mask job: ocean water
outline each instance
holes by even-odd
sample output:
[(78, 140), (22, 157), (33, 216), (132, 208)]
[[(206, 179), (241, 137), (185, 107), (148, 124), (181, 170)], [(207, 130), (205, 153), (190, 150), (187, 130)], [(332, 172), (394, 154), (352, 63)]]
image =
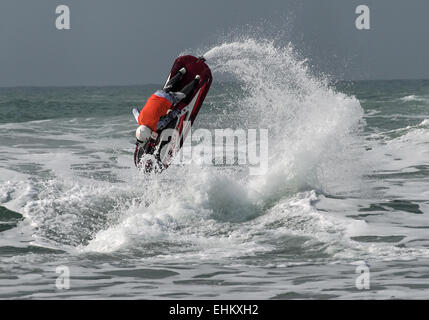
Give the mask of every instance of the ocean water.
[[(314, 75), (292, 47), (280, 48), (267, 41), (247, 39), (214, 46), (204, 53), (216, 79), (195, 124), (196, 129), (267, 129), (269, 137), (268, 171), (261, 175), (251, 175), (247, 165), (207, 165), (197, 159), (185, 165), (174, 165), (159, 175), (149, 175), (137, 171), (133, 163), (135, 121), (131, 113), (132, 107), (141, 105), (158, 86), (49, 88), (0, 88), (0, 299), (100, 298), (161, 299), (356, 299), (429, 298), (429, 81), (379, 81), (333, 82), (322, 75)], [(68, 289), (57, 285), (63, 275), (66, 267), (71, 278)], [(362, 268), (366, 270), (366, 287), (358, 286)]]

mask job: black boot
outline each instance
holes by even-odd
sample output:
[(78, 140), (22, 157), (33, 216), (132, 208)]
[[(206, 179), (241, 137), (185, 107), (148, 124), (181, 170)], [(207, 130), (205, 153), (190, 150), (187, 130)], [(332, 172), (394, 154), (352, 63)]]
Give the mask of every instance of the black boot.
[(181, 68), (176, 75), (167, 82), (164, 87), (163, 90), (166, 92), (174, 91), (173, 89), (175, 84), (176, 84), (181, 80), (183, 76), (186, 72), (186, 70), (185, 68)]
[(195, 87), (199, 83), (200, 79), (200, 77), (198, 74), (193, 81), (192, 81), (181, 90), (179, 91), (185, 94), (187, 98), (189, 96)]

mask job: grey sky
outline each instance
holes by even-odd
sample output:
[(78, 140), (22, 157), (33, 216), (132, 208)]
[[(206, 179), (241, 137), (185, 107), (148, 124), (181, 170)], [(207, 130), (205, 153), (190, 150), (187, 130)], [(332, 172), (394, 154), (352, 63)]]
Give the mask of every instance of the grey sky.
[[(0, 86), (57, 85), (112, 85), (162, 83), (174, 58), (183, 51), (198, 51), (215, 45), (224, 37), (231, 33), (250, 33), (249, 29), (259, 29), (259, 36), (271, 37), (275, 33), (277, 43), (284, 44), (291, 40), (300, 52), (311, 61), (315, 68), (339, 78), (362, 79), (429, 78), (429, 44), (427, 40), (429, 28), (429, 1), (425, 0), (247, 0), (122, 0), (60, 0), (0, 0)], [(371, 10), (371, 31), (360, 31), (355, 28), (355, 7), (361, 4), (367, 4)], [(59, 31), (55, 28), (55, 7), (61, 4), (69, 5), (71, 12), (71, 30)]]

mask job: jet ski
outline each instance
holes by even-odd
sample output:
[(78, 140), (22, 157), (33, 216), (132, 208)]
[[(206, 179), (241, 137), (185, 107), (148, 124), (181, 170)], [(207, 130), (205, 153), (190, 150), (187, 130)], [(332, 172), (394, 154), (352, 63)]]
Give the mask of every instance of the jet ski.
[[(185, 98), (172, 106), (168, 113), (159, 120), (156, 131), (153, 131), (148, 141), (144, 144), (137, 142), (134, 154), (134, 162), (137, 168), (141, 169), (148, 173), (154, 171), (160, 172), (166, 169), (172, 162), (175, 156), (180, 150), (201, 108), (212, 82), (212, 76), (210, 68), (206, 65), (204, 57), (197, 57), (190, 55), (185, 55), (177, 58), (172, 67), (163, 89), (173, 92), (180, 91), (191, 83), (192, 87), (191, 92), (187, 93)], [(138, 123), (139, 110), (135, 108), (132, 113)], [(186, 73), (182, 75), (179, 71), (185, 68)], [(180, 78), (171, 80), (180, 73)]]

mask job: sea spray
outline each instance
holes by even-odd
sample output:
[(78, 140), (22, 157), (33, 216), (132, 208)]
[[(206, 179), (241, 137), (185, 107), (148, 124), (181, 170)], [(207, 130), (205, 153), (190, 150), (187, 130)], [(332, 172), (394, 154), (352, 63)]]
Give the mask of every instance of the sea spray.
[[(304, 188), (315, 188), (327, 191), (347, 192), (357, 187), (361, 172), (360, 155), (362, 151), (359, 136), (363, 123), (363, 110), (356, 98), (337, 92), (329, 86), (326, 79), (321, 79), (312, 75), (305, 59), (300, 59), (291, 44), (285, 47), (276, 47), (272, 41), (249, 39), (221, 44), (209, 50), (205, 55), (215, 74), (220, 73), (233, 75), (245, 93), (244, 97), (238, 97), (235, 102), (241, 110), (240, 122), (245, 126), (251, 127), (268, 128), (270, 137), (269, 170), (265, 176), (253, 178), (254, 189), (268, 198), (279, 198), (290, 190), (295, 191)], [(336, 185), (340, 181), (340, 190)]]
[[(211, 256), (210, 252), (227, 256), (269, 250), (261, 236), (267, 232), (282, 234), (295, 231), (306, 236), (314, 236), (336, 246), (343, 242), (341, 231), (349, 222), (332, 222), (328, 233), (337, 233), (337, 236), (324, 237), (327, 233), (323, 226), (330, 217), (323, 217), (314, 209), (308, 209), (317, 197), (313, 190), (346, 192), (352, 188), (359, 179), (359, 133), (361, 129), (363, 112), (358, 100), (330, 88), (324, 79), (319, 79), (311, 74), (305, 60), (299, 60), (291, 45), (279, 49), (272, 42), (249, 39), (215, 46), (204, 54), (215, 75), (232, 74), (245, 94), (231, 95), (230, 104), (238, 108), (239, 123), (243, 129), (264, 128), (269, 129), (269, 168), (265, 175), (257, 177), (243, 175), (242, 171), (224, 167), (201, 166), (195, 163), (180, 167), (172, 167), (157, 177), (140, 177), (146, 186), (141, 189), (142, 201), (127, 209), (120, 223), (98, 233), (83, 250), (108, 252), (129, 246), (144, 247), (151, 243), (165, 242), (180, 244), (180, 252)], [(274, 229), (261, 232), (258, 225), (265, 214), (276, 220)], [(289, 204), (290, 199), (301, 199), (302, 209)], [(289, 218), (288, 207), (299, 213), (290, 221), (282, 221)], [(209, 242), (210, 251), (206, 247)]]

